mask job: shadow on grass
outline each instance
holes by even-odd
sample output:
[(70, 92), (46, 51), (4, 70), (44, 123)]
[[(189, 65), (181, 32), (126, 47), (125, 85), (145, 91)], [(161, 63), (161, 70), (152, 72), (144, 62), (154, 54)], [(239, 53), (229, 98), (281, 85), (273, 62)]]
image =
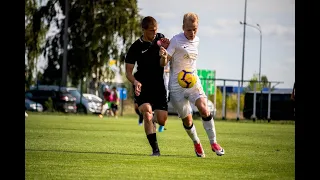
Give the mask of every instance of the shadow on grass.
[[(110, 152), (94, 152), (78, 151), (60, 150), (54, 150), (36, 149), (25, 149), (25, 151), (36, 152), (36, 151), (41, 152), (50, 152), (67, 153), (72, 153), (79, 154), (77, 153), (84, 154), (102, 154), (119, 155), (136, 156), (150, 156), (150, 155), (134, 153), (128, 153)], [(191, 156), (174, 155), (162, 154), (161, 157), (170, 157), (187, 158), (195, 158), (194, 156), (190, 155)]]

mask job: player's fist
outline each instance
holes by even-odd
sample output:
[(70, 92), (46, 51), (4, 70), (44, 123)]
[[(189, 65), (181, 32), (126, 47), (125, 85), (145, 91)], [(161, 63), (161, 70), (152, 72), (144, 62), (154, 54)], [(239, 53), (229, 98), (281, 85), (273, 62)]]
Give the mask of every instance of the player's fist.
[(163, 47), (166, 49), (167, 49), (170, 43), (169, 39), (165, 38), (161, 38), (161, 39), (157, 41), (158, 46)]
[(141, 92), (141, 87), (142, 85), (139, 81), (135, 80), (134, 82), (135, 92), (136, 96), (139, 96)]

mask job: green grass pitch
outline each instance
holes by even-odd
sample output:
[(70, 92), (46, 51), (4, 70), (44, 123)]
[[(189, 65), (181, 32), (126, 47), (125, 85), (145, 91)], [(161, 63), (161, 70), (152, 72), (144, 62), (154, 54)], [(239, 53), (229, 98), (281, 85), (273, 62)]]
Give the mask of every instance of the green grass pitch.
[(26, 179), (91, 179), (113, 179), (117, 180), (134, 179), (149, 179), (185, 180), (189, 179), (200, 180), (216, 179), (223, 180), (246, 180), (251, 179), (260, 180), (295, 180), (295, 123), (275, 123), (240, 121), (241, 122), (219, 120), (215, 121), (218, 142), (225, 150), (225, 156), (218, 156), (210, 149), (210, 145), (200, 120), (195, 120), (194, 123), (206, 154), (206, 158), (199, 158), (195, 155), (192, 142), (184, 130), (181, 121), (175, 116), (169, 116), (165, 131), (157, 134), (158, 141), (161, 152), (161, 157), (150, 157), (151, 151), (142, 126), (138, 126), (137, 116), (124, 116), (117, 119), (110, 117), (101, 119), (96, 116), (64, 115), (53, 115), (30, 113), (28, 118), (25, 122), (25, 173)]

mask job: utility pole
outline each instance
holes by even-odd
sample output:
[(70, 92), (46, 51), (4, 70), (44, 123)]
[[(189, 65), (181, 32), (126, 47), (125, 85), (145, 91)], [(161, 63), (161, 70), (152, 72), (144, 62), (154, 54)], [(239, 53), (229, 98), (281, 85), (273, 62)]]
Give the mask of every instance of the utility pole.
[(245, 43), (246, 27), (246, 14), (247, 4), (247, 0), (245, 0), (245, 4), (244, 15), (243, 28), (244, 26), (243, 33), (243, 45), (242, 60), (242, 69), (241, 73), (242, 71), (241, 78), (241, 87), (243, 87), (244, 70), (244, 66), (245, 50)]

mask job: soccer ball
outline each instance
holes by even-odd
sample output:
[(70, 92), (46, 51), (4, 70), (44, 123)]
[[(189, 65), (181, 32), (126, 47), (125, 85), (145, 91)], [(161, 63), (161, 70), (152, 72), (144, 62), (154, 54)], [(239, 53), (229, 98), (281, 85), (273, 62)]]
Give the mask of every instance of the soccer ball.
[(185, 70), (180, 71), (178, 75), (178, 82), (181, 87), (186, 88), (192, 88), (196, 82), (197, 82), (196, 77), (194, 74), (194, 71), (193, 71), (189, 69), (185, 69)]

